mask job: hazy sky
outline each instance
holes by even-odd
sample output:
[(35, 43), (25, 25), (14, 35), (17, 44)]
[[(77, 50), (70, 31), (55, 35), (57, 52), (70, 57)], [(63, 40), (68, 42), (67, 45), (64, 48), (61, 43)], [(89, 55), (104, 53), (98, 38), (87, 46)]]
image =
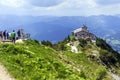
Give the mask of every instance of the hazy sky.
[(99, 15), (115, 15), (120, 14), (120, 0), (0, 0), (0, 15), (25, 15), (36, 16), (45, 15), (62, 16), (82, 16)]

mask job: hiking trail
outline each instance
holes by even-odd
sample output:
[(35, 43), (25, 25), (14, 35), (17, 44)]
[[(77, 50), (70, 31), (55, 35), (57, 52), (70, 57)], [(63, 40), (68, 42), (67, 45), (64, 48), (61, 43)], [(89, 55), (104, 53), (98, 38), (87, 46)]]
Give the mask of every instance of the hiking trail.
[(3, 67), (0, 63), (0, 80), (16, 80), (14, 79), (9, 75), (7, 71), (4, 67), (4, 65)]
[(109, 74), (112, 76), (113, 80), (120, 80), (120, 77), (115, 74), (111, 73)]

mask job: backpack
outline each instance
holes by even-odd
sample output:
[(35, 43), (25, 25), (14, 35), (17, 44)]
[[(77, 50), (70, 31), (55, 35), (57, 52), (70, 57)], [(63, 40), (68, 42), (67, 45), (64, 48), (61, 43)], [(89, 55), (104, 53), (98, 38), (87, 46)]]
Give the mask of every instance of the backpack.
[(16, 35), (16, 33), (14, 32), (13, 33), (12, 31), (11, 36), (13, 39)]

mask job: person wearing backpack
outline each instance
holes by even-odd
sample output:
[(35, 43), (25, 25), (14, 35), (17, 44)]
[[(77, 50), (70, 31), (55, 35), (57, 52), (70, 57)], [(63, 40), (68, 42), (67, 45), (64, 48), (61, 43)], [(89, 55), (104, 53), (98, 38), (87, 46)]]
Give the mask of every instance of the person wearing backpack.
[(16, 38), (16, 34), (14, 29), (12, 33), (11, 31), (11, 38), (13, 43), (15, 43)]

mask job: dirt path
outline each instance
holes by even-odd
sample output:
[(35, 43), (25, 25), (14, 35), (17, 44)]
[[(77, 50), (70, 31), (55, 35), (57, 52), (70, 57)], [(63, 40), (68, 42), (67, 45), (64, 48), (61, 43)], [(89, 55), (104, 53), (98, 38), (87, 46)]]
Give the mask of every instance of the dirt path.
[(113, 80), (120, 80), (120, 77), (112, 73), (109, 74), (113, 77)]
[(78, 53), (79, 53), (79, 51), (77, 47), (79, 44), (79, 42), (78, 41), (72, 42), (71, 42), (66, 45), (71, 47), (71, 52)]
[(0, 80), (13, 80), (15, 79), (12, 79), (8, 73), (7, 72), (5, 68), (0, 64)]

